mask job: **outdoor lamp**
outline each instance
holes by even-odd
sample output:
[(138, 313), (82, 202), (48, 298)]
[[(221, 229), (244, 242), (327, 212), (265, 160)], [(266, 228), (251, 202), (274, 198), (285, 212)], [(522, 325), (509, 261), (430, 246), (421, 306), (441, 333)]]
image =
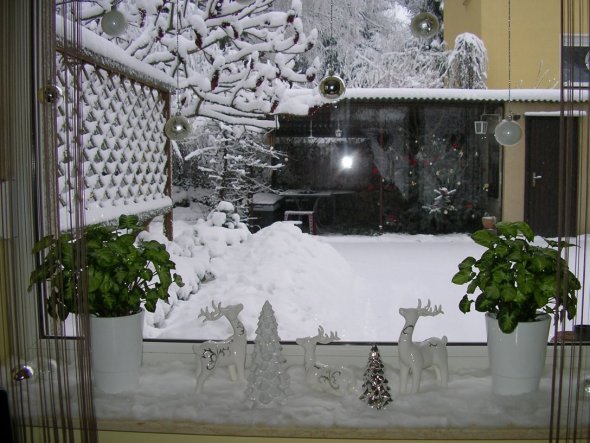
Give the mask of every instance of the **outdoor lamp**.
[(341, 161), (341, 165), (342, 169), (351, 169), (353, 165), (353, 157), (349, 155), (346, 155), (342, 157)]
[(174, 140), (180, 140), (184, 139), (189, 136), (192, 132), (192, 128), (187, 118), (178, 113), (166, 121), (164, 128), (165, 133), (169, 139)]
[(324, 77), (321, 81), (319, 85), (320, 94), (325, 98), (332, 100), (340, 98), (345, 92), (346, 88), (343, 80), (338, 76), (333, 74), (329, 74), (328, 76)]
[(416, 37), (425, 39), (433, 37), (438, 32), (439, 28), (439, 22), (437, 18), (432, 14), (428, 12), (423, 11), (412, 18), (410, 26), (412, 34)]
[(117, 10), (114, 5), (111, 10), (103, 15), (101, 22), (101, 27), (104, 32), (112, 37), (116, 37), (124, 33), (127, 27), (127, 20), (124, 14)]
[(494, 133), (495, 138), (498, 143), (504, 146), (512, 146), (518, 143), (522, 135), (522, 131), (520, 127), (513, 119), (512, 113), (511, 113), (496, 126)]
[(474, 122), (475, 130), (475, 134), (479, 135), (483, 135), (487, 133), (488, 122), (484, 120), (479, 120), (481, 121), (476, 121)]

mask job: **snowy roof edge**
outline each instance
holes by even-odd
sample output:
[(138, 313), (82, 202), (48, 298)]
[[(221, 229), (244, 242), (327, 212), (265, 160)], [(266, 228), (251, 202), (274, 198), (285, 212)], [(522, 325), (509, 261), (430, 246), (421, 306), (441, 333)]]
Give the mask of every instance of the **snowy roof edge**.
[[(429, 101), (445, 101), (522, 102), (552, 102), (559, 103), (561, 99), (561, 89), (555, 89), (447, 89), (409, 88), (348, 88), (340, 101), (347, 100), (406, 100)], [(297, 109), (293, 104), (303, 102), (311, 107), (338, 102), (324, 99), (319, 93), (317, 89), (292, 89), (285, 92), (286, 104), (278, 111)], [(580, 103), (588, 101), (588, 90), (577, 90), (575, 94), (566, 96), (570, 102)]]

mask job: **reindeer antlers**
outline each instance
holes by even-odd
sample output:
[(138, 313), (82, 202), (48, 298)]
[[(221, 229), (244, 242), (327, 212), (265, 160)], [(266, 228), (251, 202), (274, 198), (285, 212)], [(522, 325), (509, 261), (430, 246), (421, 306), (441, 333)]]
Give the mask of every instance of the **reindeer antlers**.
[(219, 302), (217, 306), (216, 306), (214, 301), (211, 302), (213, 309), (212, 313), (209, 311), (209, 307), (204, 308), (206, 309), (201, 309), (200, 313), (197, 318), (204, 317), (203, 321), (210, 320), (210, 321), (220, 319), (223, 315), (221, 311), (222, 311), (221, 302)]
[(204, 308), (206, 309), (201, 309), (200, 313), (197, 318), (204, 317), (204, 321), (208, 320), (211, 321), (216, 320), (224, 316), (225, 316), (229, 319), (233, 317), (236, 317), (243, 308), (243, 304), (231, 305), (222, 307), (220, 301), (216, 306), (214, 301), (210, 302), (214, 311), (209, 311), (209, 307)]
[(440, 314), (445, 314), (442, 310), (442, 305), (431, 307), (431, 302), (429, 298), (427, 305), (423, 308), (422, 309), (421, 303), (421, 299), (418, 299), (418, 304), (417, 311), (420, 316), (434, 316)]
[(326, 344), (331, 342), (341, 340), (338, 336), (336, 331), (330, 331), (330, 335), (326, 334), (323, 327), (320, 325), (318, 328), (318, 334), (314, 336), (307, 337), (301, 338), (296, 339), (296, 342), (301, 345), (308, 344), (314, 345), (314, 346), (318, 343)]
[(328, 336), (325, 332), (321, 324), (318, 328), (318, 333), (317, 337), (319, 343), (331, 343), (329, 342), (340, 340), (340, 339), (337, 334), (337, 331), (330, 331), (330, 335)]

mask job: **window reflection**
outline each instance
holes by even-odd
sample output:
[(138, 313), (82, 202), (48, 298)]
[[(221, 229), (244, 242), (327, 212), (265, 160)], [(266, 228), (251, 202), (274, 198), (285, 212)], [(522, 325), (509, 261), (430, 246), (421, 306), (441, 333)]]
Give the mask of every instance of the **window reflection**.
[[(418, 103), (402, 104), (389, 101), (347, 101), (314, 109), (308, 117), (283, 116), (277, 134), (276, 147), (287, 154), (288, 163), (275, 173), (273, 184), (277, 189), (306, 191), (309, 195), (289, 196), (284, 201), (285, 209), (317, 209), (320, 228), (330, 232), (347, 233), (395, 232), (412, 233), (429, 233), (470, 232), (478, 228), (485, 213), (499, 213), (499, 146), (492, 136), (475, 134), (472, 123), (491, 110), (482, 103)], [(320, 191), (329, 195), (332, 201), (318, 201), (315, 197)], [(342, 169), (342, 159), (347, 157), (355, 159), (348, 169)], [(487, 131), (494, 132), (491, 124)], [(499, 108), (492, 111), (500, 113)]]

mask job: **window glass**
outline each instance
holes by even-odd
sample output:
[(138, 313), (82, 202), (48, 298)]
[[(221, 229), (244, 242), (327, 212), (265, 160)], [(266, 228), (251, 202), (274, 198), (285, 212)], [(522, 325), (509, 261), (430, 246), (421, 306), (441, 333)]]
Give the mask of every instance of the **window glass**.
[[(198, 340), (225, 338), (233, 333), (226, 319), (203, 322), (198, 313), (213, 302), (245, 305), (239, 317), (253, 340), (261, 306), (268, 298), (276, 313), (281, 339), (288, 341), (314, 333), (321, 324), (326, 330), (335, 330), (343, 342), (396, 342), (405, 322), (398, 310), (403, 307), (416, 307), (420, 299), (422, 304), (442, 305), (444, 314), (420, 321), (414, 338), (446, 335), (451, 343), (485, 342), (485, 324), (479, 314), (463, 315), (457, 307), (465, 289), (450, 282), (459, 264), (467, 255), (479, 256), (481, 250), (467, 234), (481, 227), (481, 216), (499, 206), (499, 148), (491, 132), (501, 109), (491, 103), (365, 101), (345, 100), (312, 110), (309, 116), (280, 116), (273, 147), (284, 154), (283, 166), (273, 172), (272, 185), (276, 192), (256, 201), (250, 216), (257, 221), (251, 226), (253, 234), (245, 243), (231, 246), (212, 258), (211, 272), (217, 277), (201, 284), (198, 292), (176, 306), (146, 330), (148, 338)], [(474, 121), (489, 120), (488, 133), (474, 134)]]
[(485, 114), (484, 105), (418, 103), (412, 104), (398, 104), (392, 101), (348, 102), (318, 110), (309, 118), (284, 118), (277, 133), (277, 147), (288, 155), (286, 166), (275, 173), (274, 185), (282, 189), (291, 189), (312, 193), (316, 191), (334, 192), (330, 199), (317, 200), (314, 196), (292, 196), (284, 201), (285, 209), (315, 209), (323, 231), (342, 234), (353, 233), (397, 232), (415, 234), (434, 234), (472, 231), (480, 226), (482, 216), (496, 206), (499, 195), (499, 147), (492, 135), (474, 133), (473, 124)]
[(563, 37), (562, 55), (563, 77), (564, 84), (570, 86), (588, 86), (590, 78), (590, 55), (588, 35), (570, 35)]

